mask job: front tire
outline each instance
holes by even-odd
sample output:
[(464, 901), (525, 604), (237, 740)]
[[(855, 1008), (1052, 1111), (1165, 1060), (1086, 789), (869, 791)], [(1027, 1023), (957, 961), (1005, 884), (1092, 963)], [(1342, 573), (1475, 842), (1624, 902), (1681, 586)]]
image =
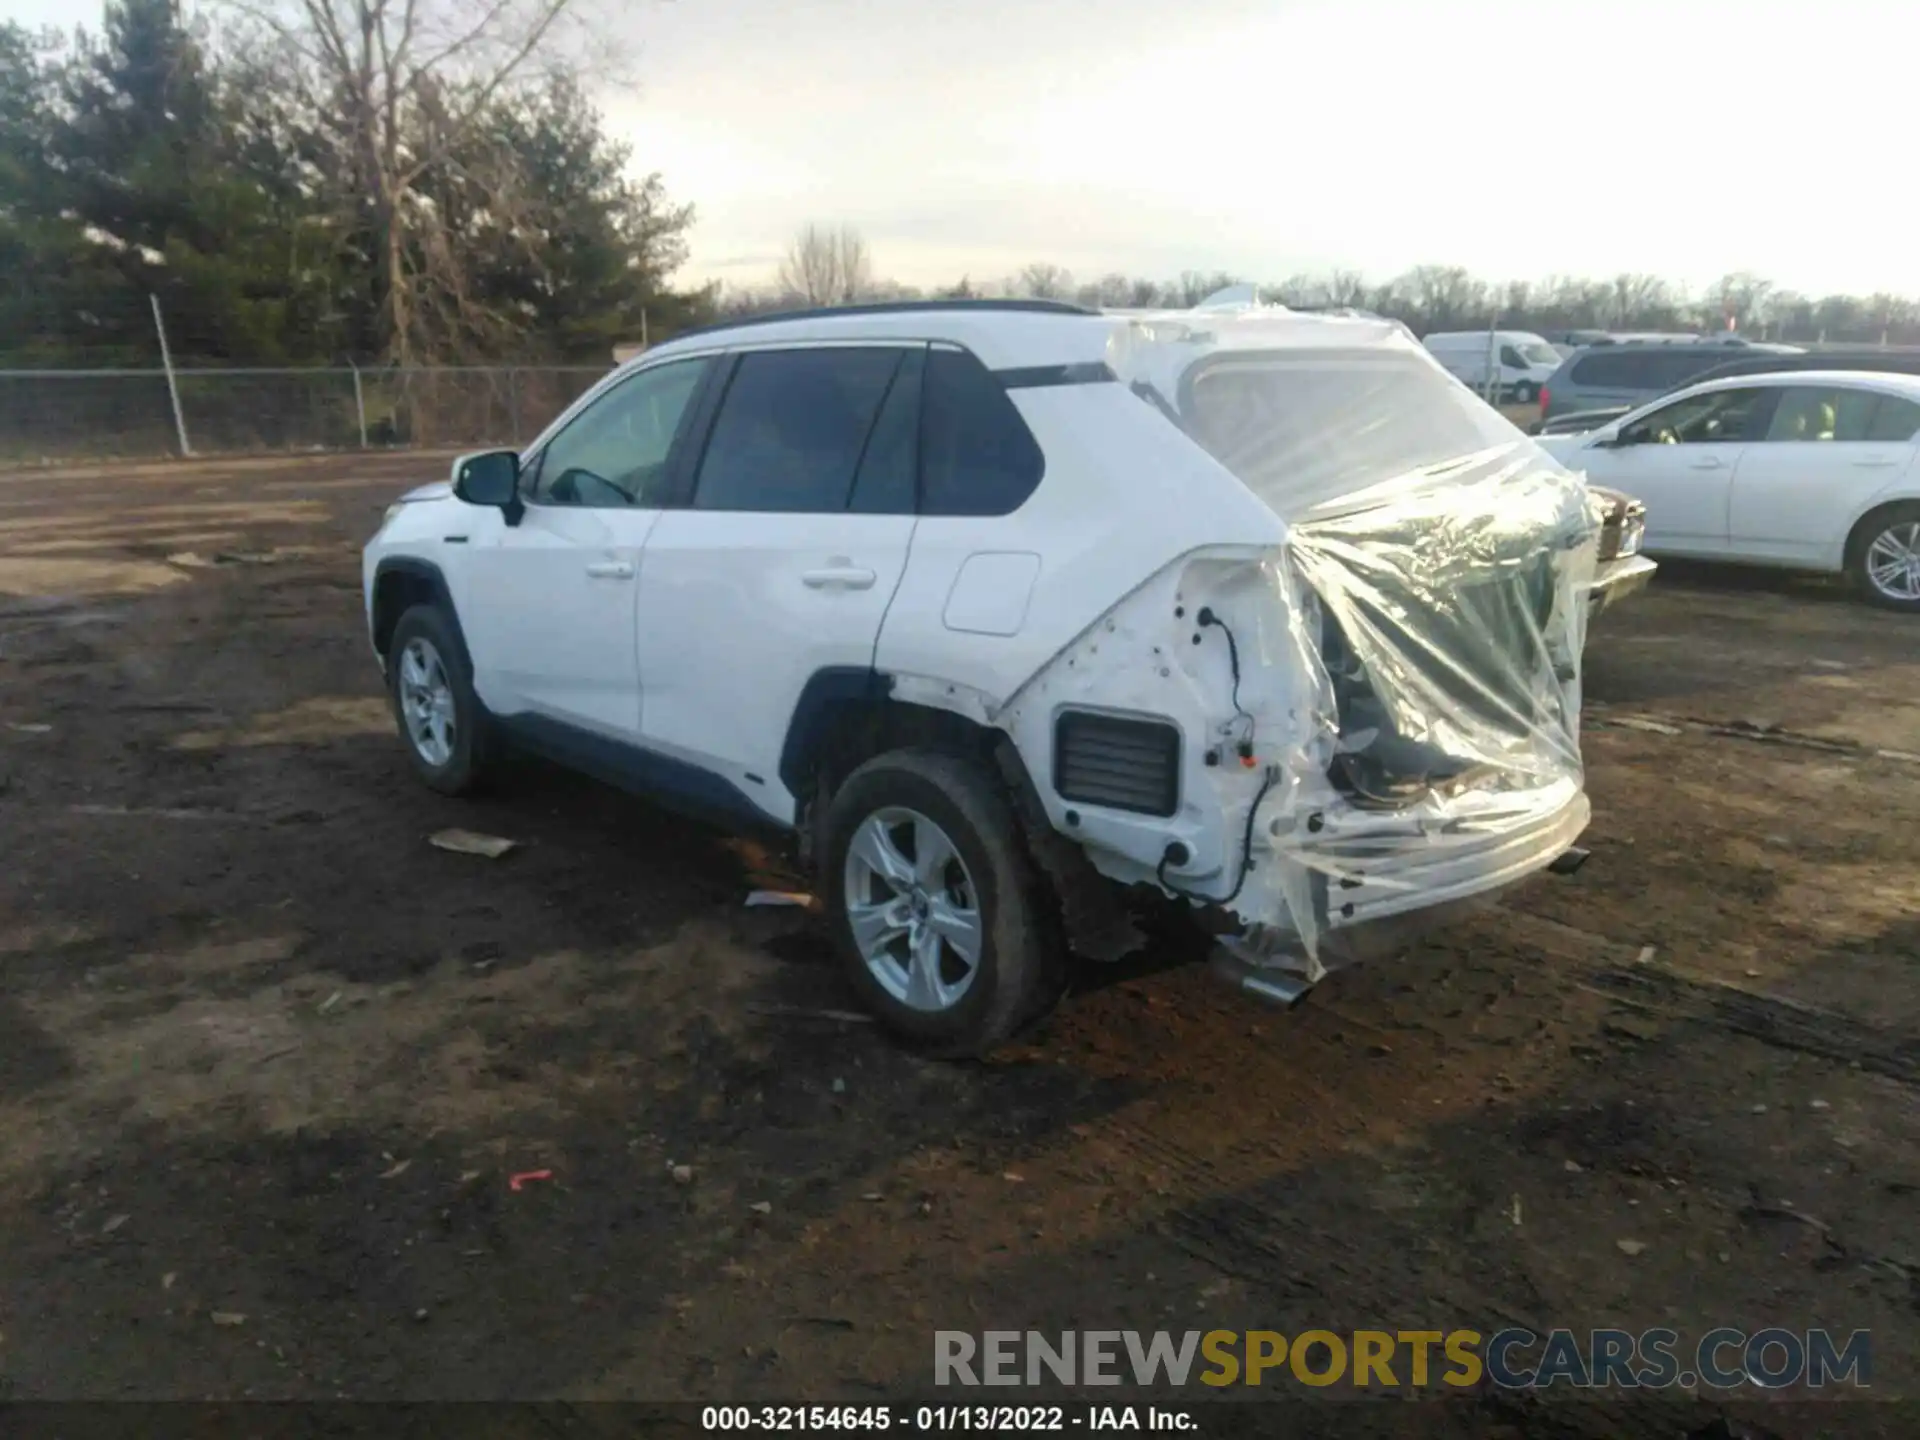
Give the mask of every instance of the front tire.
[(1849, 561), (1849, 574), (1865, 600), (1885, 608), (1920, 613), (1920, 504), (1909, 503), (1892, 506), (1868, 520), (1859, 533)]
[(486, 751), (482, 717), (463, 649), (450, 620), (437, 605), (416, 605), (405, 612), (396, 625), (389, 644), (388, 681), (394, 716), (413, 768), (426, 785), (449, 796), (472, 793), (483, 779)]
[(960, 757), (933, 751), (901, 750), (871, 759), (848, 778), (828, 804), (819, 859), (820, 877), (843, 970), (865, 1002), (897, 1036), (936, 1055), (977, 1057), (1047, 1010), (1062, 988), (1063, 957), (1042, 899), (1044, 892), (1002, 785), (983, 767)]

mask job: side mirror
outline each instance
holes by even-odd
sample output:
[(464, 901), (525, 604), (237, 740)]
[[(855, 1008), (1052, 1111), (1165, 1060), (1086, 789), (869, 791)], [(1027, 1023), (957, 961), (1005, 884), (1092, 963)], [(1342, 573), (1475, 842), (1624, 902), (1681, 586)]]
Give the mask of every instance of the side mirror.
[(521, 509), (518, 487), (520, 469), (518, 454), (510, 449), (467, 454), (457, 458), (452, 465), (453, 490), (456, 497), (469, 504), (503, 509), (509, 524), (517, 523)]

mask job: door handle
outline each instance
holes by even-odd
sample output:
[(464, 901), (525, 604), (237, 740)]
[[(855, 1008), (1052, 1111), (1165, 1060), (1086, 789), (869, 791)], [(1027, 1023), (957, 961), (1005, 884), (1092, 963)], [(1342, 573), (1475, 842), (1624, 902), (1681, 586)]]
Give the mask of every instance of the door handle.
[(1724, 467), (1724, 462), (1716, 457), (1704, 457), (1690, 462), (1690, 468), (1698, 470), (1716, 470)]
[(854, 590), (864, 590), (872, 587), (877, 577), (873, 570), (849, 566), (835, 566), (803, 572), (801, 579), (806, 586), (816, 589), (835, 588)]
[(589, 577), (596, 578), (631, 579), (636, 572), (633, 563), (621, 561), (592, 562), (586, 566), (586, 573)]

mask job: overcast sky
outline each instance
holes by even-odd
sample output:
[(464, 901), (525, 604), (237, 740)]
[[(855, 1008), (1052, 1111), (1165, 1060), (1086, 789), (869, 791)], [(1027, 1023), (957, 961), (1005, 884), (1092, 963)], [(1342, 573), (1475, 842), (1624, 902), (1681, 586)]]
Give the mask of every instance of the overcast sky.
[[(688, 277), (764, 282), (794, 230), (808, 220), (852, 223), (868, 238), (878, 273), (912, 284), (997, 277), (1044, 259), (1089, 279), (1111, 269), (1155, 277), (1218, 267), (1265, 279), (1341, 265), (1380, 280), (1420, 262), (1460, 264), (1493, 279), (1648, 270), (1697, 286), (1728, 270), (1752, 269), (1797, 290), (1920, 293), (1920, 189), (1912, 165), (1920, 9), (1907, 0), (1789, 0), (1740, 5), (1712, 0), (1331, 0), (603, 0), (610, 24), (633, 51), (633, 82), (603, 93), (610, 126), (633, 143), (637, 168), (661, 170), (671, 194), (699, 208)], [(0, 14), (70, 24), (70, 0), (0, 0)]]

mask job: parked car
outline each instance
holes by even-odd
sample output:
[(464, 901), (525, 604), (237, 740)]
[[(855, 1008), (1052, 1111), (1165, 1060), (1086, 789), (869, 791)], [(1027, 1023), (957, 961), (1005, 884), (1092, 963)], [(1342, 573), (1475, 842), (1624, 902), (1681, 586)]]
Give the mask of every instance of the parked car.
[(1491, 381), (1499, 396), (1530, 404), (1561, 363), (1561, 353), (1541, 337), (1528, 331), (1482, 331), (1429, 333), (1421, 343), (1451, 373), (1478, 392), (1486, 392)]
[(1614, 407), (1636, 407), (1695, 379), (1706, 371), (1731, 360), (1762, 355), (1803, 353), (1791, 347), (1762, 346), (1749, 341), (1685, 340), (1637, 341), (1592, 347), (1578, 351), (1547, 378), (1541, 390), (1542, 420), (1550, 420), (1567, 413)]
[(1590, 485), (1589, 490), (1600, 528), (1595, 577), (1590, 590), (1590, 616), (1595, 616), (1644, 589), (1651, 581), (1658, 566), (1641, 552), (1644, 543), (1646, 507), (1638, 498), (1605, 487)]
[(1536, 443), (1597, 484), (1621, 488), (1646, 503), (1645, 549), (1651, 552), (1847, 573), (1865, 598), (1892, 609), (1920, 610), (1920, 377), (1889, 373), (1804, 371), (1745, 376), (1693, 385), (1582, 435), (1540, 437)]
[(1577, 734), (1583, 595), (1595, 575), (1596, 519), (1585, 485), (1449, 378), (1399, 324), (1258, 309), (1119, 318), (1036, 301), (856, 307), (737, 323), (661, 343), (577, 400), (525, 450), (477, 453), (392, 507), (364, 554), (366, 618), (412, 767), (435, 790), (465, 793), (514, 745), (736, 825), (785, 834), (808, 861), (849, 981), (894, 1032), (944, 1053), (977, 1053), (1043, 1011), (1061, 989), (1065, 943), (1093, 958), (1119, 958), (1134, 942), (1115, 888), (1190, 905), (1221, 938), (1223, 966), (1246, 991), (1293, 1000), (1332, 966), (1405, 941), (1450, 911), (1556, 862), (1588, 823)]

